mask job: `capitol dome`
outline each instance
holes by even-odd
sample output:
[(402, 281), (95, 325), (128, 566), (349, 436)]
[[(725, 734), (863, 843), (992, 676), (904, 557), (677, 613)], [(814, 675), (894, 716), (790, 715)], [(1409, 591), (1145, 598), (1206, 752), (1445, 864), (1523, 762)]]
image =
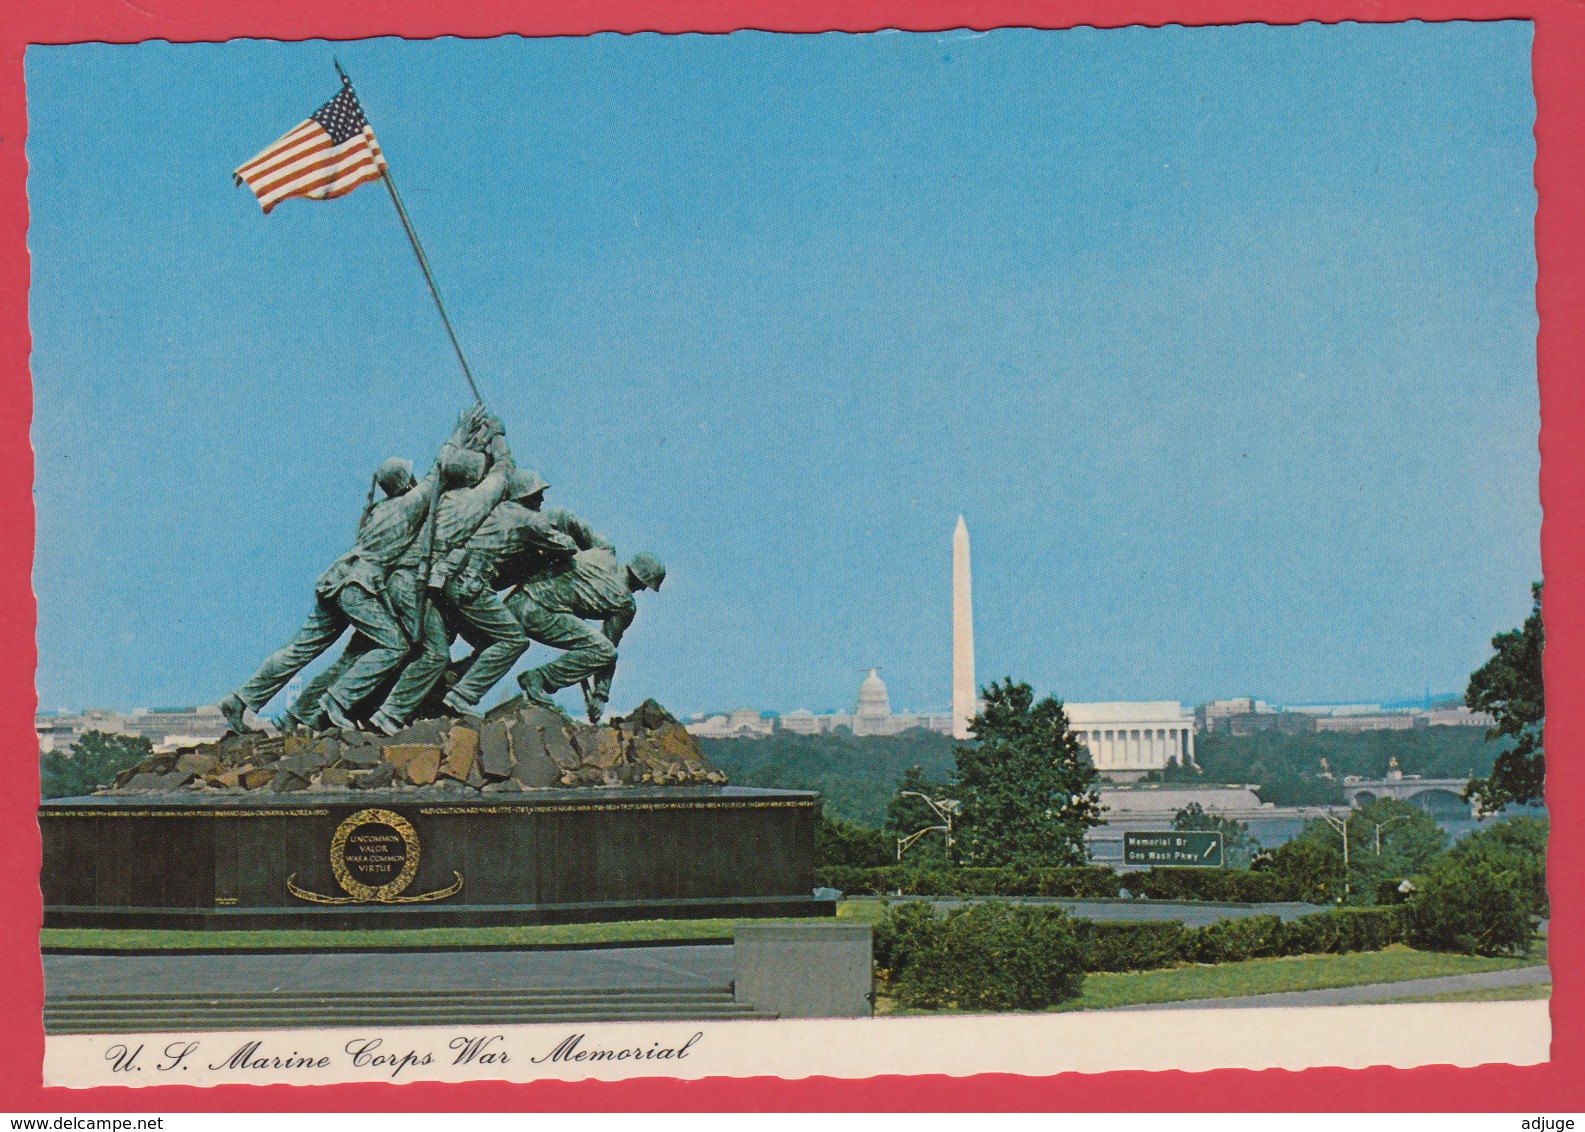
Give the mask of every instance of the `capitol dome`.
[(865, 719), (888, 719), (891, 714), (887, 689), (885, 683), (879, 678), (877, 669), (871, 668), (860, 685), (855, 713), (857, 717)]

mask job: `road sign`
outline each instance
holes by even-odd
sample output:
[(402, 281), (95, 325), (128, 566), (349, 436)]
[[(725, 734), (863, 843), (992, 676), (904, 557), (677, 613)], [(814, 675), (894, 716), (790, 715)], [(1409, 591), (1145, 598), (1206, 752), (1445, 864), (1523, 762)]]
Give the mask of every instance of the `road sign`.
[(1124, 831), (1124, 863), (1130, 865), (1200, 867), (1220, 867), (1224, 866), (1223, 837), (1220, 831)]

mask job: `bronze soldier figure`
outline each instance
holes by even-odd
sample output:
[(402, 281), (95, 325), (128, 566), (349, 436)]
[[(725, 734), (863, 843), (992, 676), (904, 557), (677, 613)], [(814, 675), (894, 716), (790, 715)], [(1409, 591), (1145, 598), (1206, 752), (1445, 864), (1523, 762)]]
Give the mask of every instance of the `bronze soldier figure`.
[[(567, 568), (526, 579), (505, 602), (529, 638), (564, 651), (555, 661), (523, 672), (517, 679), (527, 699), (554, 709), (553, 692), (589, 680), (585, 687), (586, 711), (591, 722), (598, 722), (608, 698), (622, 636), (637, 614), (636, 591), (646, 588), (658, 591), (665, 577), (665, 567), (654, 555), (638, 554), (623, 566), (608, 543), (577, 552)], [(592, 619), (604, 622), (599, 629), (587, 622)]]
[(418, 650), (369, 722), (388, 736), (405, 726), (447, 666), (451, 636), (445, 621), (445, 613), (478, 614), (476, 625), (498, 648), (498, 656), (510, 651), (514, 661), (528, 645), (520, 627), (509, 617), (492, 617), (489, 608), (475, 609), (473, 603), (456, 604), (446, 585), (462, 563), (467, 542), (504, 497), (515, 465), (504, 435), (497, 433), (489, 442), (490, 469), (483, 458), (467, 459), (470, 453), (462, 452), (445, 473), (451, 489), (444, 491), (434, 509), (430, 546), (415, 538), (395, 564), (387, 584), (392, 606), (407, 625), (413, 626)]
[(244, 721), (245, 710), (261, 708), (299, 671), (330, 647), (350, 624), (372, 645), (347, 667), (319, 701), (318, 709), (334, 726), (352, 726), (344, 711), (357, 697), (368, 692), (408, 654), (409, 640), (387, 601), (386, 578), (394, 562), (409, 549), (426, 518), (439, 469), (449, 453), (459, 451), (477, 424), (478, 409), (465, 414), (443, 448), (441, 458), (421, 482), (414, 480), (410, 462), (396, 457), (382, 462), (373, 479), (386, 498), (365, 508), (354, 546), (338, 558), (317, 581), (311, 614), (290, 642), (270, 655), (250, 679), (217, 704), (231, 728), (239, 733), (251, 730)]

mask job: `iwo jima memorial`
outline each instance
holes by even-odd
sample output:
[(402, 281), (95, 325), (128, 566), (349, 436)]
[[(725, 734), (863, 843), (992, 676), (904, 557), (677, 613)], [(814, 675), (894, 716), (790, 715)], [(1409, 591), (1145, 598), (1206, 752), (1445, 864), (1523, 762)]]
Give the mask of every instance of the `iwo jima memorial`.
[[(286, 198), (333, 199), (376, 179), (387, 187), (474, 399), (421, 479), (406, 459), (388, 458), (376, 468), (353, 545), (319, 577), (304, 627), (219, 705), (232, 728), (220, 741), (156, 755), (88, 796), (51, 800), (41, 807), (45, 926), (202, 928), (459, 926), (655, 917), (831, 915), (835, 908), (812, 889), (817, 797), (812, 793), (732, 787), (706, 760), (687, 731), (654, 700), (602, 724), (622, 636), (637, 614), (636, 593), (660, 588), (666, 569), (653, 554), (620, 559), (611, 543), (576, 514), (544, 505), (545, 481), (516, 462), (501, 422), (486, 409), (387, 164), (346, 76), (333, 100), (234, 173), (268, 211)], [(348, 643), (272, 727), (248, 718), (350, 629)], [(519, 675), (522, 693), (483, 713), (480, 701), (535, 643), (560, 655)], [(588, 723), (567, 717), (551, 696), (559, 689), (582, 689)], [(472, 649), (460, 662), (450, 659), (457, 638)]]

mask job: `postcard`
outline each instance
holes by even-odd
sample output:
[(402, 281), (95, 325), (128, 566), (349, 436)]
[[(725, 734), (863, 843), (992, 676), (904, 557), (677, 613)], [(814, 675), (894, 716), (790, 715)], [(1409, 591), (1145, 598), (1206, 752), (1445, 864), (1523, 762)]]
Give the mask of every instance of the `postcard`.
[(1478, 21), (913, 31), (33, 43), (25, 60), (41, 866), (46, 1087), (596, 1080), (1545, 1064), (1552, 1038), (1545, 776), (1533, 23)]

